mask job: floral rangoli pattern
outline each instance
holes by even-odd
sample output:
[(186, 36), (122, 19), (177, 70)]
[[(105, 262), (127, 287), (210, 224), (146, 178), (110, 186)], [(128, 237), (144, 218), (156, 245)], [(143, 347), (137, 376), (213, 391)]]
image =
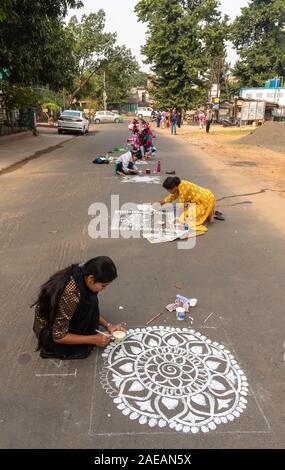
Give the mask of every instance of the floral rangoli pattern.
[(104, 367), (100, 377), (103, 387), (122, 413), (130, 419), (149, 426), (162, 428), (166, 427), (187, 433), (208, 432), (215, 429), (217, 425), (233, 421), (245, 410), (247, 402), (248, 386), (246, 377), (232, 354), (220, 344), (212, 341), (193, 329), (164, 327), (148, 327), (130, 330), (124, 343), (110, 343), (103, 353)]

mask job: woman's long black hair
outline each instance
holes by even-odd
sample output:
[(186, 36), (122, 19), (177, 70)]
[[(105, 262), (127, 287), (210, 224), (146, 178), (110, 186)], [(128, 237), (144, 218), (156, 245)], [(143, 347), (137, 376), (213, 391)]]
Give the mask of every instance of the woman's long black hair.
[(178, 177), (167, 177), (165, 181), (163, 183), (163, 187), (168, 190), (170, 189), (170, 190), (176, 187), (181, 183), (181, 179)]
[[(53, 323), (57, 313), (59, 301), (70, 278), (73, 272), (73, 269), (79, 264), (72, 264), (66, 268), (57, 272), (53, 275), (42, 285), (36, 302), (31, 305), (31, 307), (37, 305), (38, 307), (40, 316), (45, 319), (51, 324)], [(115, 264), (109, 257), (104, 256), (100, 256), (91, 259), (85, 263), (80, 265), (80, 267), (84, 276), (93, 275), (96, 282), (107, 283), (112, 282), (117, 276), (117, 270)]]

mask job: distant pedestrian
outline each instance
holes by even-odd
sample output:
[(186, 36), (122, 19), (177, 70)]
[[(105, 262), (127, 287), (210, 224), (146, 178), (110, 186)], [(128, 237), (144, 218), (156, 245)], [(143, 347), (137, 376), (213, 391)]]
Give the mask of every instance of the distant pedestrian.
[(179, 111), (177, 111), (177, 124), (178, 128), (181, 128), (182, 116), (181, 112)]
[(177, 135), (176, 134), (176, 130), (178, 117), (177, 115), (176, 108), (174, 108), (171, 113), (170, 116), (171, 130), (171, 134)]
[(161, 117), (161, 113), (159, 110), (157, 113), (156, 120), (157, 128), (160, 128)]
[(170, 118), (171, 114), (170, 111), (167, 111), (166, 114), (166, 127), (169, 128), (170, 126)]
[(200, 129), (204, 129), (206, 118), (204, 111), (200, 111), (198, 115), (199, 125), (199, 127)]
[(167, 112), (163, 111), (161, 113), (161, 126), (164, 130), (165, 127), (166, 119), (166, 113)]
[(213, 119), (213, 112), (211, 107), (208, 107), (206, 113), (206, 133), (209, 133), (210, 129)]

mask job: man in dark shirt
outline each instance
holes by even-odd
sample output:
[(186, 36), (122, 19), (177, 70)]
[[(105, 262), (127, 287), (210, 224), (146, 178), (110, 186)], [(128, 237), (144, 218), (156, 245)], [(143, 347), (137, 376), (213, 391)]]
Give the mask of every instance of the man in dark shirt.
[(207, 109), (206, 114), (206, 133), (209, 133), (211, 124), (213, 119), (213, 113), (212, 108), (210, 105)]

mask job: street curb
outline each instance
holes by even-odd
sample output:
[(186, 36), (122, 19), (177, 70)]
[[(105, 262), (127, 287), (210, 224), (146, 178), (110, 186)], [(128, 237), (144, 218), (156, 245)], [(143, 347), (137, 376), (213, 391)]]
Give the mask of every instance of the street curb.
[(37, 123), (37, 124), (36, 128), (37, 127), (45, 128), (58, 129), (58, 126), (54, 125), (47, 124), (43, 123)]
[(2, 143), (7, 143), (22, 139), (24, 138), (33, 136), (33, 134), (31, 130), (26, 130), (28, 131), (23, 131), (7, 135), (1, 136), (0, 137), (0, 146), (1, 144)]
[(31, 155), (0, 170), (0, 176), (14, 171), (22, 167), (27, 163), (30, 161), (40, 157), (41, 156), (52, 152), (57, 149), (62, 148), (65, 143), (73, 140), (77, 138), (77, 136), (75, 136), (65, 140), (64, 141), (57, 144), (37, 151), (33, 154)]

